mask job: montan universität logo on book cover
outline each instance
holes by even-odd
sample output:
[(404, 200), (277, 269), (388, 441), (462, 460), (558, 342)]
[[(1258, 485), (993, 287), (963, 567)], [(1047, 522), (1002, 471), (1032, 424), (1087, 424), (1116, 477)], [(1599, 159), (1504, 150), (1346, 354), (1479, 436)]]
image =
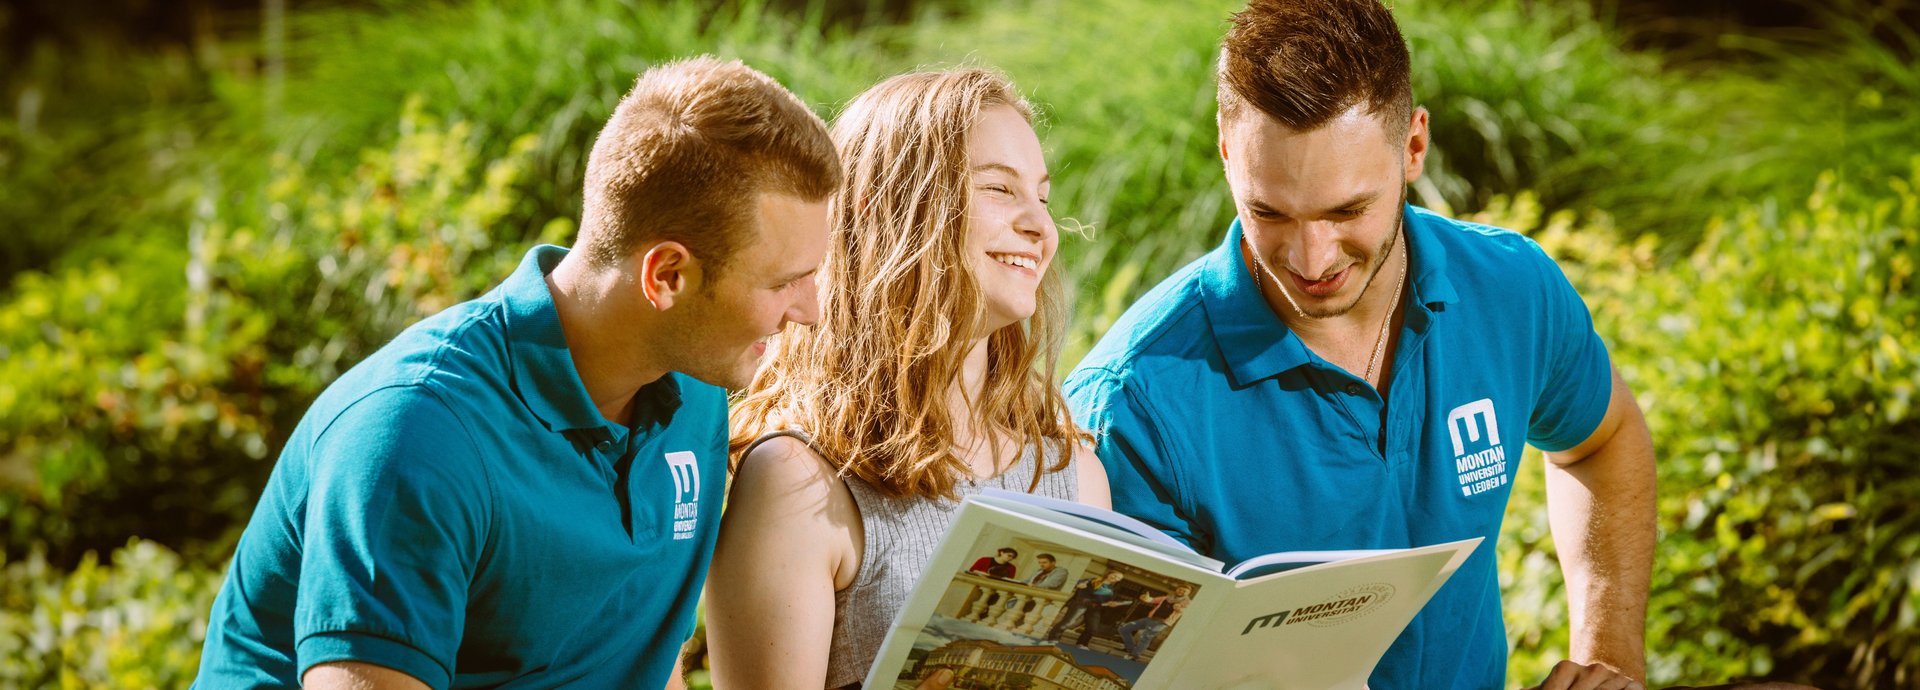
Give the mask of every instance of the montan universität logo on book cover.
[(1353, 621), (1378, 609), (1393, 597), (1396, 590), (1392, 585), (1385, 583), (1370, 583), (1349, 588), (1334, 595), (1324, 602), (1256, 617), (1250, 620), (1241, 634), (1246, 635), (1257, 629), (1304, 623), (1317, 627), (1331, 627)]

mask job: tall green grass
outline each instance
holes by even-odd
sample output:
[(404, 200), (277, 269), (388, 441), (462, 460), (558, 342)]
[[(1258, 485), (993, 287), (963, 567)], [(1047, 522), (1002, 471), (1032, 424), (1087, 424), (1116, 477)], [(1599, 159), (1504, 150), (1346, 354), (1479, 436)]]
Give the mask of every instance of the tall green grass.
[(1465, 2), (1404, 2), (1397, 7), (1414, 54), (1416, 96), (1433, 110), (1439, 193), (1456, 208), (1481, 209), (1495, 196), (1528, 192), (1540, 200), (1543, 211), (1603, 209), (1625, 228), (1669, 238), (1673, 253), (1689, 249), (1712, 219), (1762, 199), (1787, 204), (1812, 192), (1819, 171), (1840, 170), (1876, 181), (1902, 175), (1906, 155), (1920, 150), (1912, 133), (1920, 123), (1920, 84), (1915, 84), (1920, 37), (1895, 14), (1902, 3), (1855, 0), (1816, 5), (1819, 26), (1726, 36), (1718, 60), (1670, 62), (1658, 54), (1630, 51), (1630, 30), (1598, 21), (1583, 3), (1543, 3), (1520, 0), (1472, 0)]
[(534, 135), (534, 171), (522, 193), (528, 210), (515, 218), (520, 227), (501, 228), (503, 238), (534, 233), (547, 219), (578, 217), (580, 181), (593, 138), (639, 73), (660, 62), (701, 54), (741, 59), (776, 78), (822, 112), (830, 112), (875, 76), (890, 71), (889, 51), (878, 43), (886, 30), (857, 33), (827, 22), (820, 6), (796, 15), (755, 0), (721, 4), (688, 0), (649, 2), (590, 0), (544, 3), (479, 0), (469, 3), (374, 13), (341, 9), (295, 16), (286, 118), (274, 126), (275, 135), (297, 164), (334, 173), (351, 164), (362, 146), (388, 138), (403, 101), (417, 96), (425, 113), (475, 124), (484, 155), (500, 155), (506, 142), (522, 135)]
[(124, 235), (141, 226), (172, 227), (179, 239), (192, 195), (176, 182), (200, 175), (212, 150), (240, 149), (246, 120), (219, 100), (224, 79), (181, 50), (149, 54), (100, 39), (85, 39), (66, 46), (37, 45), (20, 60), (0, 67), (0, 168), (0, 282), (0, 292), (21, 272), (54, 268), (69, 255), (81, 261), (111, 253)]

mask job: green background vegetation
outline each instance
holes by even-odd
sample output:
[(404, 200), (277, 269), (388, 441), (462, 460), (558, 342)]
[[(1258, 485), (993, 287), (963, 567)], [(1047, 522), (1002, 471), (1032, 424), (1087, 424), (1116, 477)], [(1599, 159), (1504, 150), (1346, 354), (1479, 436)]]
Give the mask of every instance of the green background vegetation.
[[(917, 66), (984, 64), (1003, 68), (1043, 111), (1057, 212), (1093, 228), (1064, 242), (1060, 266), (1079, 289), (1069, 364), (1148, 286), (1213, 245), (1232, 214), (1215, 156), (1209, 64), (1233, 1), (1037, 0), (980, 6), (799, 4), (484, 0), (413, 7), (370, 5), (292, 11), (280, 44), (243, 31), (187, 50), (87, 39), (12, 51), (0, 76), (10, 112), (0, 127), (0, 687), (182, 687), (194, 672), (211, 596), (279, 446), (310, 400), (332, 379), (409, 323), (492, 286), (531, 243), (569, 241), (590, 140), (634, 75), (659, 61), (703, 52), (741, 58), (781, 80), (828, 116), (872, 81)], [(1433, 112), (1436, 151), (1417, 202), (1531, 234), (1562, 261), (1648, 414), (1661, 457), (1660, 532), (1647, 645), (1654, 686), (1770, 676), (1833, 688), (1910, 687), (1920, 680), (1920, 447), (1920, 292), (1914, 285), (1920, 235), (1920, 45), (1908, 6), (1863, 0), (1807, 10), (1798, 30), (1644, 32), (1584, 3), (1404, 0), (1396, 8), (1414, 51), (1416, 97)], [(1516, 684), (1534, 682), (1566, 648), (1564, 597), (1545, 517), (1537, 454), (1527, 458), (1500, 546)]]

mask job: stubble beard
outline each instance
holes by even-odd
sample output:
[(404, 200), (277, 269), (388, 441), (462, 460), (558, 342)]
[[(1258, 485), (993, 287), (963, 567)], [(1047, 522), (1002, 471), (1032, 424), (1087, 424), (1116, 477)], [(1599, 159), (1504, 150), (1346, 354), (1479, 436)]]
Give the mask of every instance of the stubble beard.
[[(676, 365), (673, 369), (693, 379), (731, 391), (743, 391), (748, 388), (767, 354), (755, 359), (751, 353), (752, 342), (744, 347), (723, 352), (720, 344), (724, 332), (714, 328), (713, 317), (721, 310), (710, 286), (702, 286), (686, 306), (691, 308), (681, 323), (679, 336), (675, 339)], [(769, 342), (769, 355), (772, 348)]]
[(1271, 263), (1255, 251), (1250, 253), (1255, 260), (1263, 264), (1262, 268), (1272, 280), (1285, 301), (1302, 317), (1314, 320), (1323, 320), (1345, 315), (1357, 306), (1381, 271), (1387, 265), (1404, 228), (1406, 189), (1404, 185), (1399, 202), (1395, 208), (1395, 229), (1383, 242), (1375, 253), (1376, 258), (1362, 283), (1361, 288), (1352, 300), (1344, 305), (1315, 310), (1303, 304), (1291, 294), (1290, 290), (1271, 267)]

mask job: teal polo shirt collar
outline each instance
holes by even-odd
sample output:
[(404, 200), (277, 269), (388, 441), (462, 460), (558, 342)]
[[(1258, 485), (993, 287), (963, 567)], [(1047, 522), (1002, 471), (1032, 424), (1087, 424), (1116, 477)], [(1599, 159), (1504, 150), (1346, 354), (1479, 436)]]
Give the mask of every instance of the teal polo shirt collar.
[[(569, 252), (566, 248), (543, 244), (529, 251), (517, 268), (500, 287), (512, 380), (515, 392), (533, 415), (550, 431), (600, 430), (606, 435), (596, 440), (623, 442), (627, 430), (606, 420), (588, 395), (573, 362), (546, 277)], [(652, 431), (667, 426), (680, 404), (680, 390), (674, 376), (668, 375), (642, 388), (637, 394), (633, 429)]]
[(1444, 223), (1451, 221), (1428, 210), (1408, 204), (1403, 211), (1412, 264), (1410, 268), (1410, 297), (1415, 304), (1421, 304), (1434, 311), (1442, 311), (1445, 305), (1457, 302), (1458, 298), (1454, 285), (1448, 275), (1448, 256), (1444, 245), (1433, 235), (1435, 222)]
[[(1299, 338), (1268, 308), (1240, 251), (1243, 233), (1240, 219), (1233, 220), (1223, 244), (1207, 258), (1201, 272), (1202, 297), (1214, 339), (1220, 347), (1235, 388), (1241, 388), (1301, 366), (1311, 364), (1317, 359)], [(1457, 300), (1457, 294), (1446, 274), (1447, 257), (1444, 247), (1429, 235), (1424, 213), (1409, 205), (1403, 210), (1407, 240), (1413, 261), (1410, 266), (1409, 287), (1412, 302), (1424, 306), (1409, 321), (1414, 327), (1424, 329), (1434, 312)]]

